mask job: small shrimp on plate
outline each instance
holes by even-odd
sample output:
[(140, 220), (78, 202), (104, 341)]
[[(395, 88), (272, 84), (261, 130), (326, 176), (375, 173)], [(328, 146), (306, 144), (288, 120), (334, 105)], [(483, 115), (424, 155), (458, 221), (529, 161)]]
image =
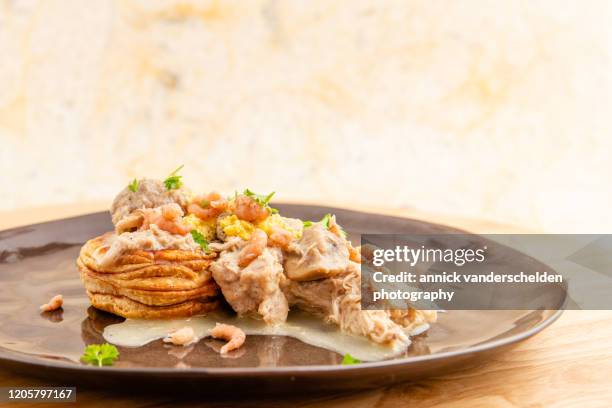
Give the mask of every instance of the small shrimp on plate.
[(180, 329), (175, 330), (169, 333), (163, 340), (166, 343), (171, 343), (175, 345), (187, 346), (198, 341), (198, 339), (195, 335), (193, 328), (187, 326)]
[(63, 305), (63, 295), (59, 294), (55, 296), (47, 303), (40, 306), (41, 313), (42, 312), (50, 312), (58, 309), (62, 307)]
[(246, 337), (245, 333), (239, 328), (235, 326), (231, 325), (216, 323), (216, 326), (209, 332), (213, 337), (221, 339), (228, 341), (225, 345), (221, 347), (220, 352), (222, 354), (226, 354), (230, 351), (240, 348), (244, 344)]

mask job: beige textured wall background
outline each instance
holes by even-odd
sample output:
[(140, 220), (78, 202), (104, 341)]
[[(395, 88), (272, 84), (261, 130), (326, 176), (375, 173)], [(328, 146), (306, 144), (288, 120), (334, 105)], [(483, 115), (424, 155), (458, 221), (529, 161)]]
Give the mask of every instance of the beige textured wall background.
[(229, 191), (247, 186), (257, 191), (276, 190), (279, 198), (345, 202), (403, 207), (483, 218), (555, 231), (611, 231), (612, 153), (612, 3), (606, 0), (478, 1), (296, 1), (286, 0), (238, 1), (104, 1), (4, 0), (0, 4), (0, 209), (110, 198), (134, 176), (163, 176), (183, 162), (187, 182), (196, 188)]

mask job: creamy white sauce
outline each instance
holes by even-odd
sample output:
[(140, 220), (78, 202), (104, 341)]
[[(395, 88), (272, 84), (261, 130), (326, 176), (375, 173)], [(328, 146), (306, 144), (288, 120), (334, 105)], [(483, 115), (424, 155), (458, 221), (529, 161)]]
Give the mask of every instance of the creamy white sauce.
[(108, 248), (105, 254), (94, 253), (94, 258), (102, 268), (112, 264), (125, 252), (129, 250), (140, 249), (152, 251), (156, 251), (164, 249), (195, 250), (200, 247), (194, 240), (191, 234), (181, 235), (172, 234), (159, 228), (156, 224), (152, 224), (149, 229), (132, 232), (124, 232), (120, 234), (109, 234), (105, 239), (105, 244)]
[[(272, 335), (293, 337), (305, 343), (333, 351), (342, 354), (348, 353), (357, 358), (364, 361), (375, 361), (387, 359), (397, 356), (405, 351), (405, 347), (400, 345), (394, 347), (377, 344), (372, 342), (366, 338), (340, 332), (336, 327), (322, 322), (320, 318), (301, 312), (290, 312), (287, 322), (274, 326), (266, 325), (264, 322), (250, 318), (242, 318), (222, 312), (217, 312), (204, 316), (198, 316), (186, 319), (158, 320), (136, 320), (128, 319), (121, 323), (107, 326), (103, 334), (105, 340), (118, 346), (131, 347), (140, 347), (148, 343), (165, 337), (170, 331), (187, 326), (192, 328), (199, 339), (210, 336), (209, 332), (217, 322), (233, 325), (240, 328), (248, 335)], [(411, 334), (416, 335), (416, 331), (424, 332), (430, 326), (425, 325), (417, 328)]]

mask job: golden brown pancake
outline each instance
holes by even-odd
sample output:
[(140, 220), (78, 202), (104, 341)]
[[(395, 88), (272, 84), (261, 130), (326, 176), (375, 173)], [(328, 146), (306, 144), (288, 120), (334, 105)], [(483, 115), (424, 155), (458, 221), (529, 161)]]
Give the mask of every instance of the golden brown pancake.
[(82, 248), (77, 262), (81, 277), (93, 307), (128, 318), (139, 318), (150, 319), (187, 317), (213, 310), (217, 307), (218, 288), (212, 279), (209, 267), (216, 256), (214, 253), (208, 254), (198, 250), (170, 250), (148, 251), (139, 249), (129, 250), (122, 254), (110, 265), (101, 267), (96, 259), (108, 250), (104, 235), (88, 241)]
[(167, 306), (148, 306), (124, 297), (104, 294), (92, 293), (87, 291), (91, 304), (98, 309), (118, 315), (126, 318), (137, 319), (164, 319), (188, 317), (209, 312), (216, 310), (219, 305), (218, 300), (207, 300), (203, 302), (196, 300), (188, 301), (173, 305)]

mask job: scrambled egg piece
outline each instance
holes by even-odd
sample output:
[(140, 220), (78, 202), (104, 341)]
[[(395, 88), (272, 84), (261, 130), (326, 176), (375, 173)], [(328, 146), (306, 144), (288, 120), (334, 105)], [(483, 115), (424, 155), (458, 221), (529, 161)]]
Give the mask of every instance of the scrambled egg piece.
[(239, 218), (234, 214), (219, 218), (219, 224), (223, 231), (227, 236), (237, 236), (245, 240), (248, 240), (255, 228), (253, 224), (243, 220), (237, 219)]
[(282, 228), (290, 232), (298, 239), (302, 236), (302, 231), (290, 227), (279, 214), (272, 214), (262, 221), (255, 224), (240, 219), (235, 215), (233, 214), (219, 219), (219, 223), (224, 233), (228, 236), (237, 236), (245, 240), (250, 239), (252, 232), (257, 228), (261, 229), (269, 235), (272, 231), (272, 227), (275, 226)]
[(291, 227), (285, 222), (283, 217), (278, 214), (270, 214), (267, 218), (260, 222), (256, 224), (256, 227), (263, 230), (266, 234), (270, 235), (273, 226), (276, 226), (286, 230), (292, 233), (296, 239), (301, 238), (302, 233), (301, 229), (297, 230)]
[(189, 214), (183, 218), (183, 222), (187, 225), (192, 227), (201, 234), (202, 234), (204, 238), (210, 241), (214, 240), (216, 236), (216, 219), (206, 220), (207, 221), (202, 220), (193, 214)]

